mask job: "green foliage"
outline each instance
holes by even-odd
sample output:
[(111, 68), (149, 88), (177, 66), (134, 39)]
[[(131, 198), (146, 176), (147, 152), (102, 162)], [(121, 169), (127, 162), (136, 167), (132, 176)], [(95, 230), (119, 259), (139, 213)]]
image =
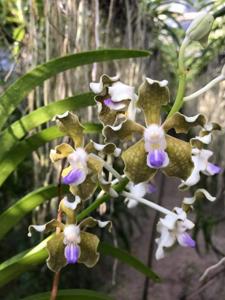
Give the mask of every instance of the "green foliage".
[[(1, 170), (0, 179), (0, 185), (2, 185), (11, 173), (15, 171), (18, 166), (24, 159), (41, 146), (55, 139), (63, 136), (63, 133), (55, 126), (47, 128), (26, 137), (30, 131), (51, 120), (54, 115), (63, 113), (68, 110), (75, 110), (79, 108), (86, 107), (94, 104), (93, 93), (86, 93), (61, 100), (38, 109), (16, 121), (12, 124), (4, 129), (0, 134), (0, 141), (2, 146), (0, 157), (0, 166)], [(44, 81), (57, 74), (66, 70), (79, 66), (96, 62), (109, 61), (113, 59), (122, 59), (126, 58), (148, 56), (150, 52), (122, 49), (107, 49), (69, 55), (65, 57), (55, 59), (37, 67), (20, 78), (7, 89), (0, 97), (0, 126), (2, 129), (7, 120), (14, 110), (33, 89), (41, 85)], [(28, 194), (16, 202), (0, 215), (0, 238), (2, 238), (19, 222), (34, 209), (40, 205), (45, 201), (57, 196), (58, 192), (56, 186), (48, 185)], [(44, 262), (47, 257), (46, 243), (51, 236), (32, 249), (26, 250), (7, 260), (0, 265), (0, 286), (3, 286), (23, 273)], [(102, 243), (99, 249), (103, 254), (112, 256), (122, 261), (155, 281), (159, 279), (157, 275), (136, 258), (125, 251)], [(59, 291), (59, 298), (66, 299), (111, 299), (95, 292), (83, 290)], [(77, 220), (81, 220), (87, 216), (102, 203), (110, 199), (109, 195), (104, 195), (95, 201), (80, 213)], [(98, 133), (102, 128), (101, 124), (87, 123), (85, 126), (85, 133)], [(116, 185), (115, 190), (122, 191), (129, 180), (125, 178), (122, 182)], [(25, 299), (48, 299), (50, 294), (39, 294)], [(67, 192), (67, 187), (62, 186), (61, 191), (61, 196)], [(17, 32), (20, 36), (22, 32)]]
[[(57, 299), (60, 300), (112, 300), (112, 298), (108, 296), (91, 290), (78, 289), (74, 290), (76, 289), (72, 290), (59, 290), (58, 292)], [(22, 299), (23, 300), (49, 300), (50, 298), (50, 293), (41, 293), (43, 294), (38, 294)]]
[[(14, 227), (25, 215), (29, 213), (35, 208), (42, 204), (42, 203), (48, 199), (50, 199), (57, 196), (58, 194), (58, 187), (53, 185), (49, 185), (49, 186), (38, 189), (26, 195), (26, 196), (19, 200), (0, 215), (0, 239), (2, 239), (8, 231)], [(62, 186), (61, 189), (61, 195), (65, 194), (65, 193), (69, 191), (67, 186)]]
[(64, 71), (81, 66), (92, 63), (97, 62), (109, 61), (115, 59), (123, 59), (127, 58), (148, 56), (150, 52), (144, 51), (135, 50), (117, 49), (106, 49), (102, 50), (92, 51), (69, 55), (51, 60), (45, 64), (41, 64), (21, 77), (14, 83), (1, 95), (0, 100), (0, 128), (2, 128), (6, 121), (9, 116), (21, 102), (35, 87), (40, 86), (43, 82), (51, 77), (56, 75)]

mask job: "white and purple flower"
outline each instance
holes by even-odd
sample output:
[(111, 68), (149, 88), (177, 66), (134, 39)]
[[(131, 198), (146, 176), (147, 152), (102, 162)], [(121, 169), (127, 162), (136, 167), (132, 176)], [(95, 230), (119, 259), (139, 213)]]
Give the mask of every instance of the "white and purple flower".
[(74, 185), (78, 185), (84, 182), (88, 173), (88, 169), (87, 164), (88, 155), (84, 149), (82, 148), (77, 148), (75, 151), (68, 155), (67, 159), (72, 169), (69, 172), (69, 173), (64, 176), (63, 177), (63, 183), (65, 184)]
[(169, 163), (169, 158), (167, 153), (165, 150), (167, 146), (165, 135), (163, 128), (156, 124), (150, 124), (145, 130), (144, 135), (145, 149), (147, 153), (148, 151), (147, 160), (147, 165), (151, 168), (157, 169), (166, 167)]
[[(137, 95), (135, 93), (135, 88), (131, 86), (125, 84), (119, 81), (119, 76), (114, 76), (116, 77), (108, 77), (108, 78), (111, 82), (111, 84), (107, 87), (108, 97), (103, 100), (103, 103), (108, 107), (113, 110), (118, 111), (122, 111), (127, 109), (127, 105), (126, 101), (128, 100), (132, 101), (137, 99)], [(105, 87), (105, 85), (102, 78), (101, 78), (99, 83), (93, 83), (95, 82), (90, 83), (90, 87), (92, 91), (96, 94), (98, 94), (102, 93)]]
[(201, 172), (206, 175), (212, 176), (213, 175), (218, 174), (221, 172), (221, 168), (218, 166), (208, 161), (209, 159), (213, 154), (213, 152), (209, 150), (203, 149), (193, 148), (192, 151), (192, 160), (194, 164), (194, 167), (192, 172), (190, 176), (184, 181), (182, 181), (181, 187), (186, 186), (192, 186), (196, 184), (197, 184), (200, 179), (200, 172)]
[(156, 239), (156, 242), (158, 245), (156, 253), (156, 259), (159, 260), (165, 256), (165, 249), (163, 248), (168, 248), (172, 247), (175, 243), (177, 241), (179, 245), (183, 247), (187, 247), (194, 248), (196, 243), (186, 231), (191, 229), (194, 227), (194, 223), (187, 219), (187, 215), (182, 208), (174, 207), (174, 213), (169, 214), (165, 217), (160, 219), (157, 225), (157, 231), (161, 234), (159, 238)]
[[(147, 193), (151, 194), (156, 192), (157, 190), (156, 186), (153, 183), (149, 182), (144, 182), (137, 184), (135, 184), (131, 182), (129, 182), (128, 186), (127, 186), (130, 193), (134, 196), (141, 197), (141, 198), (145, 196)], [(129, 208), (133, 208), (137, 206), (138, 202), (136, 200), (128, 198), (126, 198), (125, 201), (127, 203), (127, 207)]]

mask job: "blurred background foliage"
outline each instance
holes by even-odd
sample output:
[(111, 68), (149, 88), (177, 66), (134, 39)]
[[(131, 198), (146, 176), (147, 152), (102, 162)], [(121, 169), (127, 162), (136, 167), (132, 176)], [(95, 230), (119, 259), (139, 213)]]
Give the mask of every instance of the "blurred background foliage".
[[(41, 107), (58, 100), (88, 91), (90, 81), (96, 81), (103, 72), (110, 75), (121, 74), (121, 80), (128, 84), (138, 86), (145, 76), (161, 80), (166, 78), (169, 82), (172, 100), (177, 86), (177, 53), (185, 31), (198, 10), (207, 9), (213, 12), (216, 18), (209, 40), (209, 47), (203, 50), (197, 43), (188, 48), (186, 62), (189, 70), (187, 95), (196, 90), (220, 73), (221, 68), (225, 61), (225, 16), (224, 1), (186, 0), (174, 1), (152, 0), (92, 0), (66, 0), (0, 0), (0, 91), (2, 92), (20, 76), (32, 68), (53, 58), (84, 51), (106, 48), (146, 49), (151, 52), (150, 58), (139, 58), (88, 65), (61, 73), (46, 81), (39, 87), (35, 88), (9, 118), (7, 125)], [(59, 172), (50, 162), (48, 158), (50, 149), (60, 142), (57, 140), (40, 147), (25, 159), (5, 182), (0, 191), (1, 201), (0, 206), (3, 211), (22, 197), (35, 189), (52, 183), (56, 184)], [(217, 249), (212, 240), (213, 228), (224, 221), (224, 173), (216, 179), (203, 178), (203, 182), (212, 194), (217, 194), (218, 199), (212, 214), (211, 206), (200, 204), (197, 206), (195, 237), (203, 230), (206, 246), (213, 248), (220, 257), (225, 249)], [(34, 241), (27, 240), (27, 227), (29, 223), (42, 223), (56, 214), (55, 199), (49, 199), (33, 211), (32, 215), (25, 217), (4, 239), (1, 245), (0, 253), (2, 261), (34, 245)], [(109, 291), (111, 286), (106, 284), (106, 277), (114, 283), (117, 269), (117, 262), (104, 259), (94, 270), (88, 270), (81, 266), (67, 268), (61, 282), (62, 288), (85, 287)], [(112, 218), (115, 225), (113, 236), (113, 243), (129, 249), (132, 232), (142, 230), (136, 214), (140, 215), (140, 220), (146, 217), (146, 213), (141, 207), (131, 211), (118, 201), (114, 205), (110, 205), (104, 218)], [(4, 299), (9, 300), (50, 289), (52, 274), (43, 266), (33, 271), (26, 273), (5, 287), (2, 292)], [(224, 110), (224, 97), (225, 83), (221, 84), (186, 106), (186, 110), (190, 115), (199, 112), (205, 113), (211, 121), (220, 121), (223, 127), (225, 123)], [(216, 136), (214, 150), (218, 161), (224, 168), (224, 137)], [(97, 121), (95, 109), (90, 107), (78, 110), (83, 122)], [(52, 123), (48, 122), (30, 131), (26, 138), (49, 127)], [(101, 273), (105, 274), (103, 279)]]

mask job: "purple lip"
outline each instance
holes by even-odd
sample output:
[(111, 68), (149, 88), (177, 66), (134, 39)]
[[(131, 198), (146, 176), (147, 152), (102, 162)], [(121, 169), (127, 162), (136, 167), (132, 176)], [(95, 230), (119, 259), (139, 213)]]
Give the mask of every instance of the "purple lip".
[(79, 247), (73, 244), (69, 244), (65, 247), (64, 254), (68, 264), (73, 264), (77, 263), (79, 256), (80, 252)]
[(74, 169), (72, 170), (64, 177), (63, 178), (63, 183), (66, 184), (74, 184), (80, 180), (80, 179), (83, 175), (83, 171), (78, 169)]
[(166, 154), (165, 151), (161, 150), (154, 150), (150, 152), (149, 151), (147, 158), (147, 165), (152, 168), (159, 168), (163, 166), (165, 162), (166, 158)]

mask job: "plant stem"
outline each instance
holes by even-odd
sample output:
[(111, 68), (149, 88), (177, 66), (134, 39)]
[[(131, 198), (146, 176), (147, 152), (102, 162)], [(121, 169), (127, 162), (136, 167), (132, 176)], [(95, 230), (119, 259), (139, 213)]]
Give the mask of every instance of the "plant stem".
[(147, 206), (152, 208), (162, 213), (167, 215), (170, 214), (174, 214), (173, 212), (157, 204), (146, 199), (135, 196), (132, 194), (124, 191), (123, 193), (122, 191), (122, 195), (123, 195), (128, 198), (132, 199)]
[[(96, 199), (93, 203), (81, 212), (77, 217), (77, 221), (79, 222), (87, 216), (93, 211), (97, 209), (100, 205), (102, 203), (108, 201), (111, 197), (110, 195), (106, 194), (101, 197)], [(119, 193), (122, 192), (126, 186), (128, 184), (129, 180), (128, 178), (124, 177), (119, 183), (112, 187)]]
[[(63, 170), (65, 165), (65, 161), (62, 161), (60, 173), (58, 179), (58, 186), (57, 184), (58, 190), (58, 208), (57, 221), (61, 223), (62, 221), (62, 211), (60, 207), (61, 200), (62, 196), (62, 190), (61, 192), (62, 186), (61, 182), (62, 172)], [(58, 287), (60, 278), (60, 271), (54, 274), (54, 276), (53, 280), (51, 293), (50, 300), (56, 300), (57, 295), (58, 291)], [(56, 227), (56, 234), (59, 234), (61, 231), (60, 227)]]
[(183, 102), (184, 92), (185, 94), (186, 78), (186, 70), (184, 62), (184, 57), (186, 46), (188, 45), (189, 41), (189, 40), (186, 36), (183, 41), (179, 52), (178, 63), (179, 82), (176, 99), (171, 109), (169, 115), (168, 113), (168, 118), (173, 116), (174, 114), (175, 113), (179, 111), (182, 106)]
[(184, 101), (188, 101), (192, 100), (196, 98), (210, 89), (215, 85), (220, 82), (224, 80), (225, 80), (225, 78), (222, 74), (220, 75), (219, 76), (215, 78), (207, 84), (202, 88), (190, 95), (183, 98)]
[(60, 272), (56, 272), (54, 276), (52, 287), (50, 300), (56, 300), (58, 291), (58, 288), (60, 276)]
[(122, 180), (123, 177), (109, 164), (101, 158), (98, 156), (92, 153), (89, 155), (97, 159), (102, 162), (105, 169), (106, 169), (113, 175), (120, 180)]

